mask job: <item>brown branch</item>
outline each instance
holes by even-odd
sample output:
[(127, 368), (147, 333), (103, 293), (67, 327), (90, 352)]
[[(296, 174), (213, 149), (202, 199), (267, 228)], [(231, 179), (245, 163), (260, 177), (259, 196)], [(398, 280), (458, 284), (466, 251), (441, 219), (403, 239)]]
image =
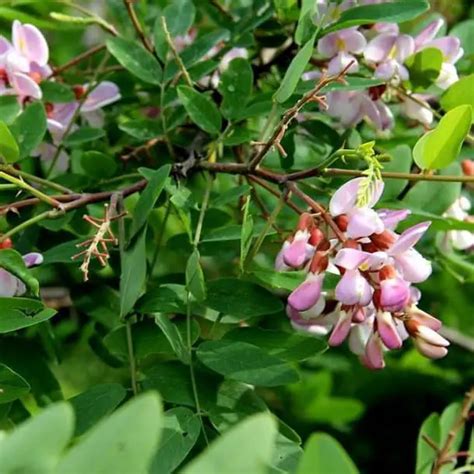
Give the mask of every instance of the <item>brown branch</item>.
[(346, 241), (345, 237), (335, 222), (325, 208), (315, 201), (309, 196), (298, 188), (296, 184), (292, 182), (288, 182), (286, 185), (290, 190), (307, 204), (316, 212), (321, 214), (321, 216), (327, 224), (332, 230), (337, 238), (342, 242)]
[(123, 0), (129, 16), (132, 23), (136, 32), (145, 48), (154, 55), (154, 47), (145, 34), (140, 22), (136, 14), (133, 4), (133, 0)]
[(348, 69), (353, 65), (351, 61), (337, 76), (324, 77), (319, 81), (315, 88), (304, 95), (294, 106), (287, 110), (268, 141), (264, 143), (262, 147), (251, 160), (249, 166), (251, 170), (256, 169), (273, 146), (277, 146), (281, 150), (280, 143), (289, 125), (301, 110), (307, 103), (315, 101), (321, 103), (321, 99), (316, 96), (325, 86), (332, 82), (341, 81)]
[(472, 387), (466, 394), (462, 405), (460, 414), (453, 424), (449, 432), (444, 445), (440, 447), (432, 469), (432, 474), (440, 474), (443, 467), (444, 466), (453, 460), (457, 453), (451, 453), (452, 446), (458, 434), (468, 420), (471, 408), (474, 402), (474, 387)]
[(104, 45), (98, 45), (80, 54), (69, 61), (63, 65), (52, 69), (54, 71), (50, 74), (49, 78), (60, 75), (65, 71), (75, 66), (84, 60), (89, 58), (99, 52), (100, 52), (107, 47)]

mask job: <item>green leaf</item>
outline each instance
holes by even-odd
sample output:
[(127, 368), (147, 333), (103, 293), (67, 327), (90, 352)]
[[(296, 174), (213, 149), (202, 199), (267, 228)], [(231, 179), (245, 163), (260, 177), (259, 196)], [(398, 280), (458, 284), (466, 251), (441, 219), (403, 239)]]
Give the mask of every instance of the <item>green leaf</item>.
[(148, 218), (163, 190), (171, 169), (171, 165), (165, 165), (157, 170), (153, 170), (149, 178), (147, 178), (148, 183), (141, 195), (133, 211), (133, 219), (131, 232), (132, 238), (146, 223)]
[[(446, 112), (460, 105), (470, 105), (474, 109), (474, 74), (462, 78), (453, 84), (445, 91), (440, 100), (441, 105)], [(474, 121), (474, 113), (472, 118)]]
[[(212, 48), (222, 42), (228, 41), (230, 36), (229, 31), (221, 28), (220, 30), (212, 31), (197, 38), (193, 43), (180, 53), (181, 58), (185, 66), (188, 70), (191, 67), (204, 57)], [(179, 69), (175, 61), (167, 65), (167, 67), (164, 73), (164, 81), (167, 81), (173, 78), (179, 71)]]
[(16, 96), (9, 96), (3, 95), (5, 96), (0, 96), (0, 116), (4, 122), (8, 125), (10, 125), (18, 115), (20, 113), (21, 109), (20, 105)]
[(108, 50), (124, 68), (137, 77), (147, 83), (158, 85), (161, 83), (162, 75), (162, 71), (160, 66), (156, 59), (146, 50), (135, 42), (118, 37), (107, 39), (106, 45)]
[(242, 342), (254, 345), (264, 350), (269, 354), (290, 362), (295, 362), (307, 359), (314, 356), (326, 350), (327, 346), (323, 340), (293, 332), (289, 333), (281, 331), (263, 329), (256, 327), (251, 327), (247, 328), (241, 328), (233, 330), (225, 334), (223, 340), (229, 340)]
[(189, 464), (183, 469), (183, 474), (222, 474), (222, 466), (229, 466), (236, 473), (266, 474), (271, 460), (277, 432), (277, 427), (273, 418), (268, 414), (257, 414), (245, 420), (231, 429), (215, 441)]
[(436, 413), (431, 413), (424, 421), (420, 429), (417, 442), (416, 469), (416, 474), (431, 474), (431, 467), (437, 455), (436, 451), (425, 441), (424, 437), (428, 437), (430, 439), (437, 445), (439, 444), (440, 436), (440, 427), (439, 422), (440, 416)]
[(218, 89), (223, 98), (221, 106), (221, 111), (223, 116), (230, 120), (239, 118), (242, 111), (250, 98), (252, 92), (253, 76), (253, 72), (248, 60), (241, 58), (236, 58), (229, 63), (227, 68), (222, 74), (219, 83)]
[(56, 310), (49, 308), (45, 308), (41, 301), (37, 300), (16, 297), (12, 298), (0, 298), (0, 334), (14, 331), (41, 323), (49, 319), (56, 314)]
[(460, 39), (462, 48), (464, 49), (464, 56), (470, 56), (474, 54), (474, 19), (468, 19), (454, 25), (450, 32), (450, 36), (456, 37)]
[[(217, 242), (242, 241), (242, 226), (237, 224), (231, 224), (224, 227), (219, 227), (215, 229), (210, 230), (209, 232), (205, 233), (201, 240), (201, 243)], [(266, 223), (258, 222), (253, 226), (252, 233), (252, 238), (258, 236), (262, 230), (265, 226)], [(269, 231), (267, 235), (273, 235), (277, 232), (272, 229)]]
[(24, 158), (30, 155), (42, 142), (47, 129), (46, 114), (42, 102), (33, 102), (25, 108), (23, 112), (17, 117), (11, 128), (12, 133), (15, 137), (20, 149), (20, 158)]
[(425, 0), (411, 0), (409, 1), (396, 1), (388, 3), (367, 5), (359, 6), (343, 11), (337, 22), (330, 25), (321, 32), (321, 37), (331, 32), (359, 25), (367, 25), (379, 22), (395, 23), (399, 23), (414, 19), (429, 9), (429, 3)]
[[(142, 384), (144, 390), (152, 389), (158, 390), (165, 401), (175, 404), (195, 407), (195, 401), (190, 376), (189, 367), (179, 362), (175, 361), (171, 362), (157, 364), (145, 372), (146, 377)], [(197, 389), (199, 396), (201, 407), (206, 407), (215, 403), (215, 399), (217, 388), (217, 383), (221, 381), (213, 374), (208, 371), (204, 372), (200, 371), (195, 368)]]
[(7, 126), (4, 122), (0, 121), (0, 155), (9, 163), (13, 163), (17, 161), (20, 156), (20, 152), (19, 147), (14, 137), (11, 132)]
[(120, 317), (122, 318), (129, 313), (144, 290), (146, 278), (146, 236), (147, 226), (145, 225), (136, 235), (132, 240), (128, 248), (125, 250), (121, 264), (120, 293)]
[(75, 101), (76, 99), (75, 95), (72, 89), (67, 85), (59, 82), (47, 81), (42, 81), (40, 85), (43, 95), (43, 101), (47, 102), (56, 103), (66, 103)]
[(188, 113), (192, 121), (205, 131), (211, 134), (217, 135), (220, 131), (221, 127), (221, 116), (217, 107), (210, 97), (202, 93), (196, 91), (190, 87), (186, 86), (179, 86), (177, 90), (180, 101)]
[(410, 74), (409, 83), (409, 89), (416, 91), (423, 91), (430, 87), (436, 80), (439, 76), (443, 60), (443, 55), (440, 49), (436, 48), (426, 48), (406, 58), (405, 64)]
[(198, 415), (187, 408), (183, 407), (178, 407), (165, 412), (163, 420), (163, 431), (159, 448), (154, 457), (150, 470), (150, 474), (168, 474), (174, 472), (176, 469), (186, 457), (195, 444), (199, 436), (201, 428)]
[(197, 356), (202, 363), (216, 372), (230, 379), (236, 380), (254, 385), (271, 387), (296, 382), (299, 380), (299, 376), (295, 369), (283, 360), (269, 354), (259, 347), (247, 343), (224, 340), (204, 342), (198, 347)]
[(0, 404), (7, 403), (22, 397), (30, 391), (30, 386), (23, 377), (22, 377), (14, 371), (5, 365), (0, 363)]
[(196, 8), (191, 0), (175, 0), (164, 9), (164, 15), (167, 21), (167, 27), (172, 37), (181, 35), (185, 35), (193, 24), (196, 12)]
[(463, 105), (450, 110), (440, 121), (436, 128), (426, 134), (418, 140), (413, 150), (413, 156), (416, 163), (421, 169), (437, 169), (444, 168), (454, 162), (458, 157), (464, 140), (469, 132), (472, 120), (472, 108), (468, 105)]
[(163, 418), (160, 397), (155, 393), (149, 393), (138, 396), (126, 404), (109, 417), (99, 423), (83, 438), (68, 451), (58, 466), (57, 472), (70, 473), (80, 473), (131, 472), (138, 473), (147, 472), (150, 463), (158, 445), (160, 434), (163, 424)]
[(119, 129), (123, 131), (129, 135), (139, 140), (143, 141), (150, 140), (163, 135), (163, 129), (161, 121), (150, 119), (139, 119), (137, 120), (129, 120), (126, 122), (119, 125)]
[[(401, 202), (405, 208), (414, 209), (423, 209), (424, 211), (439, 215), (443, 214), (459, 196), (461, 191), (461, 183), (455, 182), (440, 182), (422, 181), (415, 184), (408, 192)], [(460, 164), (454, 163), (440, 171), (440, 175), (461, 175)]]
[(179, 330), (177, 325), (170, 320), (169, 317), (163, 314), (155, 314), (155, 321), (167, 339), (174, 352), (183, 363), (187, 364), (190, 362), (190, 358), (188, 349), (184, 342), (183, 336)]
[(204, 275), (200, 263), (200, 256), (199, 252), (196, 248), (189, 258), (186, 266), (186, 270), (185, 274), (186, 278), (186, 286), (187, 290), (191, 293), (198, 302), (202, 302), (206, 297), (206, 288), (205, 284)]
[[(388, 162), (383, 164), (383, 171), (396, 172), (409, 173), (412, 165), (412, 158), (410, 146), (402, 144), (388, 151), (392, 159)], [(408, 180), (398, 179), (386, 179), (382, 199), (385, 200), (395, 200), (398, 196), (405, 188), (408, 183)]]
[(67, 136), (64, 140), (64, 144), (67, 146), (78, 146), (88, 142), (96, 140), (105, 136), (105, 132), (104, 129), (95, 128), (84, 126)]
[(290, 291), (292, 291), (298, 287), (305, 280), (307, 273), (303, 271), (296, 271), (280, 272), (273, 270), (257, 270), (251, 272), (251, 275), (255, 277), (264, 284), (277, 289), (284, 289)]
[(275, 313), (282, 310), (283, 306), (279, 298), (275, 296), (263, 288), (251, 282), (230, 278), (226, 278), (209, 281), (207, 285), (208, 292), (205, 304), (211, 308), (224, 314), (232, 316), (237, 320), (243, 320)]
[(356, 474), (359, 472), (353, 462), (339, 442), (326, 433), (315, 433), (310, 437), (305, 445), (304, 453), (298, 466), (297, 474), (313, 474), (317, 473), (326, 474)]
[(240, 268), (242, 272), (244, 271), (245, 263), (253, 240), (254, 224), (253, 218), (250, 214), (249, 210), (251, 198), (249, 194), (245, 201), (243, 208), (243, 218), (241, 230), (240, 253)]
[(82, 435), (104, 417), (111, 414), (116, 407), (123, 401), (126, 396), (126, 390), (120, 384), (114, 383), (108, 383), (94, 386), (69, 400), (74, 410), (76, 421), (75, 432), (75, 436), (80, 436)]
[(74, 420), (73, 411), (67, 403), (57, 403), (47, 408), (38, 415), (27, 420), (0, 441), (0, 462), (2, 474), (35, 473), (53, 473), (63, 451), (72, 437), (74, 426)]
[(313, 8), (315, 4), (313, 0), (303, 0), (302, 5), (300, 10), (300, 14), (297, 26), (295, 33), (295, 40), (296, 44), (301, 45), (310, 39), (315, 30), (315, 26), (312, 19), (313, 12)]
[(12, 249), (4, 249), (0, 251), (0, 268), (4, 269), (21, 280), (34, 296), (38, 296), (39, 292), (39, 284), (36, 278), (31, 275), (31, 271), (27, 268), (21, 255), (16, 251)]
[(117, 161), (113, 156), (97, 151), (86, 151), (81, 156), (81, 165), (86, 174), (92, 177), (100, 179), (105, 179), (113, 177), (117, 170)]
[(293, 59), (290, 64), (280, 85), (280, 86), (275, 95), (276, 100), (281, 103), (287, 101), (293, 93), (313, 53), (315, 39), (317, 35), (313, 35), (311, 39), (304, 45)]

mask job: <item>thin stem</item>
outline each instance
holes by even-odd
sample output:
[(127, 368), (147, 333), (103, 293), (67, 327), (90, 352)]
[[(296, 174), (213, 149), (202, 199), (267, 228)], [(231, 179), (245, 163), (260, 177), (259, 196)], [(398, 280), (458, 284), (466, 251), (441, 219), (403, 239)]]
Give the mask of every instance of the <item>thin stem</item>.
[(131, 382), (133, 394), (136, 396), (138, 393), (138, 388), (137, 379), (136, 372), (137, 374), (136, 367), (136, 363), (133, 344), (132, 329), (132, 324), (129, 318), (126, 322), (126, 333), (128, 353)]
[(244, 270), (246, 266), (245, 263), (250, 262), (254, 259), (263, 243), (268, 232), (272, 226), (275, 222), (285, 203), (287, 199), (289, 192), (287, 191), (281, 195), (276, 207), (274, 209), (270, 216), (266, 220), (265, 225), (258, 237), (257, 240), (252, 249), (247, 256), (244, 263)]
[(186, 337), (190, 363), (189, 365), (190, 371), (190, 377), (194, 401), (196, 406), (197, 414), (199, 418), (204, 438), (207, 445), (209, 445), (209, 441), (206, 433), (201, 408), (195, 374), (193, 362), (192, 330), (191, 323), (192, 325), (191, 302), (191, 295), (189, 291), (187, 293), (187, 301), (186, 324)]
[(332, 230), (338, 239), (342, 242), (346, 241), (345, 237), (339, 228), (325, 208), (315, 201), (305, 193), (298, 188), (294, 182), (288, 182), (287, 186), (293, 193), (299, 197), (316, 212), (321, 214), (321, 215), (324, 220)]
[(21, 179), (12, 176), (0, 170), (0, 177), (22, 189), (32, 194), (42, 201), (52, 206), (57, 208), (61, 207), (61, 203), (33, 187)]
[(57, 209), (46, 211), (36, 215), (31, 218), (26, 220), (8, 231), (0, 235), (0, 243), (6, 239), (10, 237), (43, 220), (48, 219), (52, 219), (64, 214), (64, 211)]
[(451, 453), (452, 446), (458, 434), (468, 420), (471, 408), (474, 402), (474, 387), (470, 387), (472, 388), (467, 392), (462, 405), (460, 414), (459, 415), (453, 424), (448, 434), (444, 445), (440, 447), (432, 469), (432, 474), (440, 474), (443, 467), (451, 461), (455, 453)]
[(124, 4), (127, 10), (128, 14), (136, 32), (145, 48), (150, 52), (154, 54), (154, 47), (145, 34), (140, 22), (136, 14), (133, 4), (133, 0), (124, 0)]
[(74, 194), (74, 191), (70, 190), (70, 189), (49, 180), (41, 178), (29, 173), (25, 172), (21, 170), (18, 170), (11, 166), (7, 165), (0, 165), (0, 170), (7, 172), (8, 174), (27, 179), (30, 181), (66, 194)]
[(165, 16), (161, 16), (161, 22), (167, 44), (171, 50), (173, 55), (184, 78), (188, 86), (193, 87), (193, 83), (189, 74), (176, 48), (168, 28)]
[(61, 66), (54, 68), (53, 71), (49, 77), (52, 77), (60, 75), (67, 70), (75, 66), (84, 60), (89, 58), (99, 52), (105, 49), (107, 47), (104, 45), (99, 45), (94, 47), (80, 54)]
[(193, 246), (196, 247), (198, 246), (200, 239), (205, 215), (208, 205), (211, 191), (213, 182), (212, 176), (207, 175), (207, 180), (206, 187), (202, 203), (200, 212), (197, 223), (193, 242)]

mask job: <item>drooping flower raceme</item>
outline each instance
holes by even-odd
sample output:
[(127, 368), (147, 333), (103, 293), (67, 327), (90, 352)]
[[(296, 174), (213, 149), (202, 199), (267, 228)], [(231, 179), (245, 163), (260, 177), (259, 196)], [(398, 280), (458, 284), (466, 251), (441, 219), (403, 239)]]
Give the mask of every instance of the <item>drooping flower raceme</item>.
[[(409, 215), (409, 210), (373, 210), (382, 193), (384, 185), (382, 181), (370, 181), (366, 178), (356, 178), (346, 183), (334, 193), (329, 206), (329, 211), (339, 229), (339, 238), (333, 234), (326, 235), (321, 231), (316, 220), (308, 214), (302, 214), (295, 233), (286, 240), (277, 258), (276, 266), (278, 270), (307, 270), (307, 278), (288, 296), (287, 313), (294, 328), (315, 335), (329, 335), (329, 344), (336, 347), (348, 339), (351, 351), (358, 355), (363, 364), (372, 369), (379, 369), (385, 366), (383, 355), (385, 351), (399, 349), (406, 338), (411, 338), (419, 352), (430, 358), (443, 357), (447, 352), (448, 341), (438, 334), (441, 322), (416, 307), (420, 297), (420, 291), (412, 285), (426, 280), (431, 273), (431, 263), (414, 248), (429, 227), (431, 222), (418, 223), (398, 235), (394, 228)], [(333, 290), (324, 290), (325, 274), (328, 272), (338, 275), (339, 279)]]

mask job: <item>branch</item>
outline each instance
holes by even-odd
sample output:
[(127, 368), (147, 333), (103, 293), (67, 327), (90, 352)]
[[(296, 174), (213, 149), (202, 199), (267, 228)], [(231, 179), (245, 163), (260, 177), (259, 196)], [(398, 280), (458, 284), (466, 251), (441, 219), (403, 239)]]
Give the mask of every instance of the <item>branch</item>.
[(453, 424), (451, 429), (449, 432), (444, 445), (440, 447), (432, 470), (432, 474), (440, 474), (442, 470), (443, 466), (451, 462), (453, 457), (455, 457), (455, 453), (451, 453), (452, 446), (457, 435), (468, 420), (469, 418), (471, 408), (474, 401), (474, 387), (472, 387), (466, 394), (462, 405), (460, 414)]
[(249, 166), (251, 170), (255, 170), (262, 161), (273, 146), (281, 147), (280, 142), (284, 135), (288, 127), (291, 122), (305, 105), (310, 102), (316, 102), (321, 103), (322, 99), (318, 98), (317, 95), (325, 86), (332, 82), (341, 81), (348, 69), (352, 66), (352, 62), (337, 75), (324, 78), (324, 77), (319, 81), (315, 88), (304, 95), (294, 106), (287, 110), (270, 139), (264, 143), (262, 147), (251, 160)]
[(75, 66), (84, 60), (89, 58), (99, 52), (105, 49), (107, 47), (104, 45), (98, 45), (79, 55), (75, 57), (63, 65), (52, 69), (53, 71), (48, 78), (60, 75), (65, 71)]
[(127, 10), (128, 14), (136, 32), (145, 48), (154, 55), (154, 47), (146, 36), (138, 18), (134, 9), (133, 0), (124, 0), (124, 4)]

